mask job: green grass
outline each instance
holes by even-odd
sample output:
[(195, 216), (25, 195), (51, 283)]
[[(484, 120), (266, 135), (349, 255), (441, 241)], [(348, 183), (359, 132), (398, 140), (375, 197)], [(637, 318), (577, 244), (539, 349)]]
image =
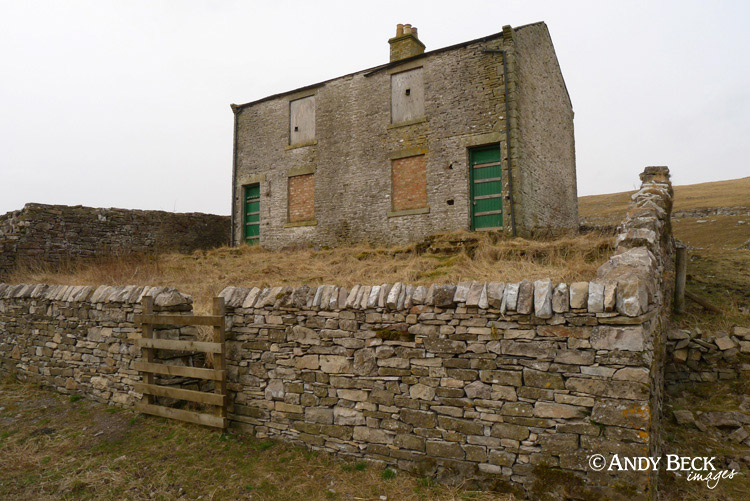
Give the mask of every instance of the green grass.
[(382, 479), (386, 480), (390, 480), (395, 478), (397, 475), (396, 471), (390, 468), (385, 468), (381, 474)]

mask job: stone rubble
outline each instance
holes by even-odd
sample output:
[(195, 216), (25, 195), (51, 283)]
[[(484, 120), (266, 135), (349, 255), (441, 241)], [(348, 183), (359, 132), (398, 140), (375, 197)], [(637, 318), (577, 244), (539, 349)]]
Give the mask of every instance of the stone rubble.
[(696, 412), (695, 414), (689, 410), (674, 410), (672, 414), (676, 423), (681, 426), (693, 426), (703, 433), (709, 432), (718, 434), (733, 442), (742, 444), (750, 448), (750, 412), (736, 411), (726, 411)]
[(668, 384), (672, 385), (689, 382), (709, 382), (721, 380), (732, 380), (750, 374), (750, 364), (747, 356), (750, 352), (750, 329), (739, 326), (734, 326), (729, 333), (721, 331), (713, 333), (675, 329), (667, 331), (665, 376)]

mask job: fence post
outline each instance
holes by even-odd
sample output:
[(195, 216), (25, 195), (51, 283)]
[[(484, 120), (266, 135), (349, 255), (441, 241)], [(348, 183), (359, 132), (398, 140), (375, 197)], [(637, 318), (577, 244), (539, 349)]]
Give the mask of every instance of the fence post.
[(675, 264), (675, 278), (674, 301), (674, 312), (677, 314), (681, 314), (685, 312), (685, 297), (686, 275), (687, 260), (686, 257), (686, 247), (681, 244), (676, 245)]
[[(142, 299), (142, 315), (149, 315), (153, 314), (153, 304), (154, 300), (152, 296), (144, 296)], [(153, 336), (153, 324), (149, 323), (142, 323), (142, 338), (147, 339), (151, 339)], [(154, 349), (142, 347), (142, 357), (145, 363), (152, 363), (154, 358)], [(149, 372), (143, 374), (144, 383), (148, 385), (154, 385), (154, 374)], [(148, 404), (154, 404), (154, 396), (150, 394), (145, 395), (147, 405)]]
[[(223, 297), (215, 297), (213, 300), (213, 315), (222, 317), (222, 323), (213, 327), (213, 341), (221, 344), (221, 352), (214, 355), (214, 369), (224, 371), (224, 376), (219, 380), (214, 382), (215, 386), (215, 393), (223, 395), (227, 395), (226, 380), (225, 339), (225, 305)], [(227, 398), (225, 397), (224, 403), (219, 408), (219, 416), (226, 419), (227, 413)]]

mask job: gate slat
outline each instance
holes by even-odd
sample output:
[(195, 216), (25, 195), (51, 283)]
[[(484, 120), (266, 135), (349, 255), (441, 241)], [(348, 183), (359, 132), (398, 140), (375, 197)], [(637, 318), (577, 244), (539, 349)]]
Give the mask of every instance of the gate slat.
[(210, 405), (221, 406), (225, 405), (226, 399), (226, 395), (197, 391), (151, 384), (139, 383), (135, 383), (134, 388), (137, 392), (145, 394), (165, 397), (190, 401)]
[(135, 361), (134, 368), (141, 372), (164, 375), (179, 376), (219, 381), (223, 379), (225, 371), (219, 370), (191, 367), (142, 362)]
[(205, 353), (221, 353), (223, 349), (222, 343), (212, 342), (202, 342), (186, 340), (156, 339), (152, 339), (140, 338), (137, 343), (143, 348), (150, 348), (168, 350), (195, 351)]
[(145, 314), (141, 315), (134, 315), (134, 321), (144, 324), (159, 325), (181, 325), (179, 326), (201, 325), (214, 326), (223, 325), (224, 321), (223, 317), (208, 315), (203, 316), (183, 315), (169, 315)]
[(157, 405), (141, 403), (137, 403), (135, 406), (136, 411), (147, 414), (189, 422), (197, 424), (225, 429), (227, 424), (227, 419), (224, 417), (184, 410), (165, 407)]

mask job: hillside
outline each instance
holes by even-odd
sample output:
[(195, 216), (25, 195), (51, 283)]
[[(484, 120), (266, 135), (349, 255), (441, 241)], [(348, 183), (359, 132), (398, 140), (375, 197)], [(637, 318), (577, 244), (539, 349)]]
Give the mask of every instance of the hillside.
[[(744, 244), (750, 239), (750, 177), (739, 179), (678, 186), (674, 186), (675, 198), (673, 212), (674, 236), (693, 247), (715, 249), (735, 249)], [(618, 193), (579, 197), (579, 214), (582, 224), (599, 225), (608, 225), (617, 224), (625, 214), (633, 191)]]
[[(675, 198), (674, 211), (682, 211), (698, 209), (722, 207), (745, 207), (750, 208), (750, 177), (738, 179), (694, 184), (674, 186)], [(630, 201), (630, 197), (635, 191), (579, 197), (579, 215), (583, 218), (611, 218), (620, 219), (625, 212)]]

